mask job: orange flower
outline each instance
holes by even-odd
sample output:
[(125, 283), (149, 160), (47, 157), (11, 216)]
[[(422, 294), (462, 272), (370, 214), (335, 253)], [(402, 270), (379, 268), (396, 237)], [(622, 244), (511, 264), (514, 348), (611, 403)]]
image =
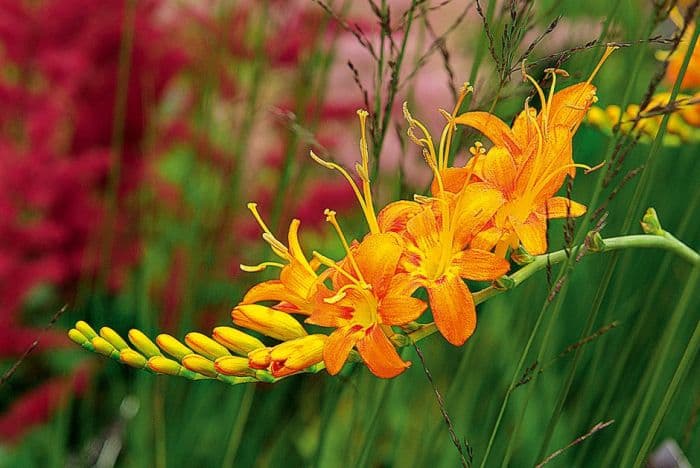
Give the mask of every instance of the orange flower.
[(248, 207), (263, 230), (263, 239), (269, 243), (274, 253), (287, 262), (286, 264), (274, 262), (264, 262), (258, 265), (252, 266), (241, 265), (241, 269), (248, 272), (260, 271), (271, 266), (281, 268), (279, 279), (265, 281), (255, 285), (248, 290), (240, 305), (251, 304), (262, 301), (279, 301), (275, 308), (290, 313), (309, 314), (311, 306), (309, 300), (318, 282), (318, 276), (316, 272), (319, 265), (317, 261), (308, 261), (305, 256), (298, 240), (298, 230), (301, 222), (297, 219), (291, 221), (288, 233), (288, 247), (275, 238), (257, 211), (256, 203), (249, 203)]
[(546, 222), (548, 218), (576, 217), (585, 213), (586, 207), (562, 197), (553, 196), (561, 187), (567, 174), (574, 178), (576, 167), (591, 168), (572, 162), (572, 138), (590, 107), (596, 100), (595, 87), (590, 82), (614, 48), (608, 48), (600, 62), (586, 82), (575, 84), (555, 93), (556, 78), (558, 74), (567, 74), (560, 70), (548, 70), (552, 77), (552, 86), (547, 97), (534, 79), (526, 74), (525, 78), (531, 81), (535, 87), (542, 103), (542, 109), (538, 114), (526, 104), (524, 110), (516, 119), (511, 129), (495, 116), (482, 112), (469, 112), (455, 118), (456, 123), (472, 126), (481, 132), (495, 144), (485, 155), (480, 150), (457, 175), (466, 179), (465, 173), (501, 192), (504, 202), (487, 228), (476, 237), (474, 245), (490, 251), (496, 245), (496, 255), (504, 256), (508, 248), (516, 248), (521, 244), (533, 256), (547, 251)]
[(336, 229), (347, 252), (346, 258), (339, 264), (315, 252), (316, 257), (334, 271), (332, 290), (318, 288), (317, 304), (307, 322), (321, 326), (335, 328), (326, 342), (323, 353), (323, 358), (328, 371), (332, 376), (339, 372), (354, 346), (371, 372), (380, 378), (391, 378), (403, 372), (411, 363), (401, 360), (389, 337), (394, 334), (390, 326), (409, 323), (419, 317), (426, 308), (425, 302), (410, 296), (416, 287), (411, 285), (409, 278), (398, 271), (399, 260), (403, 249), (403, 242), (398, 234), (392, 233), (368, 234), (361, 243), (349, 247), (332, 211), (326, 211), (327, 219)]
[(501, 192), (481, 182), (468, 183), (460, 188), (454, 187), (456, 194), (445, 188), (444, 176), (448, 174), (447, 161), (455, 125), (455, 114), (468, 88), (464, 88), (460, 99), (451, 115), (442, 110), (447, 122), (436, 150), (427, 128), (412, 117), (404, 105), (404, 113), (409, 125), (409, 135), (423, 150), (423, 155), (434, 175), (433, 198), (417, 198), (418, 202), (399, 202), (388, 205), (380, 214), (378, 223), (382, 229), (401, 233), (405, 242), (405, 252), (401, 259), (401, 266), (415, 283), (426, 288), (436, 326), (447, 340), (454, 345), (462, 345), (473, 333), (476, 326), (476, 312), (473, 298), (463, 279), (480, 280), (484, 281), (497, 279), (509, 270), (509, 262), (487, 251), (468, 247), (473, 238), (489, 220), (503, 202)]
[[(666, 72), (666, 80), (669, 85), (673, 85), (677, 79), (681, 67), (688, 50), (688, 45), (696, 27), (694, 23), (688, 25), (679, 45), (673, 53), (669, 55), (667, 51), (656, 54), (660, 60), (668, 59), (668, 66)], [(681, 89), (690, 89), (700, 87), (700, 48), (696, 46), (691, 53), (691, 58), (681, 84)], [(671, 12), (669, 16), (679, 29), (682, 29), (684, 24), (684, 17), (676, 7)]]

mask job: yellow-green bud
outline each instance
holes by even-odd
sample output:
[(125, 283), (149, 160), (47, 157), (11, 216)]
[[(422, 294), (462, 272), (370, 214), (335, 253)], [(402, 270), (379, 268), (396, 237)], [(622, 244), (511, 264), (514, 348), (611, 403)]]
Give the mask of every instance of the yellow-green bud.
[(246, 357), (248, 353), (256, 349), (263, 348), (264, 344), (256, 338), (232, 327), (220, 326), (222, 327), (216, 327), (213, 331), (213, 337), (216, 341), (235, 353)]
[(174, 357), (178, 360), (182, 360), (184, 356), (195, 353), (191, 349), (186, 346), (170, 335), (166, 334), (161, 334), (156, 337), (156, 342), (161, 349), (167, 353)]
[(161, 353), (157, 346), (144, 334), (140, 330), (136, 329), (131, 329), (128, 334), (129, 340), (139, 351), (149, 358), (155, 356), (161, 355)]
[(86, 322), (81, 320), (75, 323), (75, 328), (83, 334), (88, 340), (91, 340), (98, 335), (93, 328)]
[(135, 368), (142, 368), (146, 365), (147, 361), (145, 357), (137, 352), (131, 349), (124, 349), (119, 354), (119, 358), (121, 362)]
[(83, 347), (92, 348), (92, 345), (88, 339), (78, 330), (73, 328), (68, 331), (68, 337), (75, 343)]
[(245, 328), (256, 331), (275, 339), (282, 341), (286, 341), (302, 337), (307, 335), (307, 333), (300, 323), (289, 314), (267, 307), (256, 304), (247, 304), (238, 306), (232, 310), (232, 320), (238, 325)]
[(190, 332), (185, 337), (185, 341), (189, 347), (190, 347), (197, 353), (213, 361), (224, 356), (230, 356), (230, 354), (226, 348), (204, 334), (196, 332)]
[(182, 365), (188, 369), (192, 371), (212, 378), (216, 378), (217, 374), (214, 363), (202, 356), (197, 354), (191, 354), (186, 356), (182, 360)]
[(646, 234), (657, 235), (663, 235), (664, 233), (655, 209), (650, 207), (646, 211), (642, 219), (641, 224), (643, 230)]
[(114, 356), (116, 358), (119, 356), (118, 351), (106, 340), (99, 336), (95, 336), (91, 341), (95, 351), (108, 357)]
[(100, 336), (106, 340), (119, 351), (129, 348), (128, 344), (123, 340), (121, 336), (112, 329), (108, 327), (102, 327), (100, 330)]
[(171, 359), (166, 358), (162, 356), (154, 356), (149, 359), (147, 363), (148, 367), (153, 371), (157, 373), (176, 376), (180, 376), (181, 371), (185, 369), (177, 362)]
[(231, 376), (251, 376), (255, 375), (255, 371), (249, 367), (249, 362), (247, 358), (236, 356), (226, 356), (216, 359), (214, 364), (216, 370), (221, 374)]

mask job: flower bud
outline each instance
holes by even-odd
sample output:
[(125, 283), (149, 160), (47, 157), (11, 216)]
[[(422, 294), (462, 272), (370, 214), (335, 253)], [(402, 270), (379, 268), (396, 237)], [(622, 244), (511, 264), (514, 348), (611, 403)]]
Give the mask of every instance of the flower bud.
[(315, 334), (294, 340), (285, 342), (272, 348), (270, 352), (271, 363), (270, 368), (273, 376), (277, 377), (281, 377), (299, 372), (320, 362), (323, 360), (323, 352), (324, 346), (328, 337), (322, 334)]
[(112, 329), (108, 327), (102, 327), (100, 330), (100, 336), (106, 340), (119, 351), (129, 348), (128, 344), (123, 340), (121, 336)]
[(159, 356), (161, 353), (157, 346), (144, 334), (140, 330), (136, 329), (131, 329), (128, 334), (129, 339), (133, 345), (147, 357)]
[(656, 212), (654, 208), (648, 208), (645, 213), (641, 222), (642, 229), (646, 234), (655, 235), (663, 235), (664, 233), (659, 220)]
[(255, 375), (255, 371), (249, 367), (249, 360), (246, 358), (238, 356), (224, 356), (217, 359), (214, 364), (216, 371), (223, 375), (232, 376), (250, 376)]
[(270, 354), (271, 348), (260, 348), (252, 351), (248, 354), (249, 366), (253, 369), (267, 369), (271, 363), (271, 359)]
[(162, 356), (154, 356), (149, 359), (147, 363), (148, 367), (153, 371), (157, 373), (175, 376), (179, 376), (182, 370), (185, 370), (180, 364), (175, 361), (171, 359), (166, 358)]
[(253, 330), (275, 339), (282, 341), (286, 341), (302, 337), (307, 335), (307, 333), (299, 322), (290, 315), (286, 313), (267, 307), (255, 304), (248, 304), (244, 305), (240, 305), (233, 309), (232, 314), (233, 321), (239, 326)]
[(93, 349), (92, 345), (86, 336), (82, 334), (79, 330), (73, 328), (69, 330), (68, 335), (69, 339), (75, 343), (81, 346), (90, 350)]
[(81, 321), (76, 322), (75, 327), (78, 331), (84, 335), (88, 340), (91, 340), (98, 335), (93, 328), (86, 322), (81, 320)]
[(517, 264), (522, 266), (531, 263), (536, 259), (530, 254), (520, 245), (516, 250), (511, 253), (511, 259)]
[(246, 356), (250, 352), (256, 349), (265, 347), (261, 341), (254, 337), (234, 328), (222, 326), (214, 328), (212, 336), (216, 341), (233, 352), (242, 356)]
[(220, 357), (229, 356), (230, 354), (227, 349), (223, 347), (223, 346), (202, 333), (194, 332), (186, 334), (185, 343), (197, 353), (213, 361)]
[(217, 374), (214, 363), (202, 356), (197, 354), (191, 354), (186, 356), (182, 360), (182, 365), (186, 368), (192, 371), (212, 378), (216, 378)]
[(194, 353), (191, 349), (186, 346), (170, 335), (166, 334), (161, 334), (156, 337), (156, 342), (159, 347), (164, 351), (174, 357), (179, 361), (185, 356)]
[(95, 351), (99, 353), (108, 357), (114, 356), (115, 358), (119, 355), (117, 350), (106, 340), (99, 336), (95, 336), (91, 341)]
[(119, 358), (121, 362), (135, 368), (143, 368), (147, 362), (146, 358), (137, 352), (131, 349), (123, 349), (119, 354)]

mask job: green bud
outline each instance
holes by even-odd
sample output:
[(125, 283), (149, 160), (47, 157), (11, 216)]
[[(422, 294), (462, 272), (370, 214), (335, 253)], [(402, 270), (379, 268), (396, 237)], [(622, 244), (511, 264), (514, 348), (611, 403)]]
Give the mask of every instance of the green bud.
[(605, 248), (605, 243), (602, 237), (599, 232), (595, 231), (590, 231), (586, 237), (586, 241), (588, 248), (590, 252), (602, 252)]
[(516, 286), (515, 282), (511, 277), (507, 276), (502, 276), (498, 279), (494, 282), (494, 286), (498, 289), (503, 290), (509, 290), (515, 287)]
[(643, 217), (641, 222), (641, 226), (643, 230), (646, 234), (655, 235), (663, 235), (664, 233), (657, 215), (655, 209), (650, 207), (646, 211)]
[(521, 246), (520, 245), (516, 250), (511, 253), (511, 259), (517, 264), (522, 266), (531, 263), (536, 259)]

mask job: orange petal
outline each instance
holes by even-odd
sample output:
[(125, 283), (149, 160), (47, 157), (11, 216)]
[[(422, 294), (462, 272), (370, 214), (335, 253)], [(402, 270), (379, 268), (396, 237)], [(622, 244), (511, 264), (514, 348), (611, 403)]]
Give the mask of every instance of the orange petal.
[(503, 236), (503, 230), (494, 226), (491, 226), (479, 232), (472, 240), (469, 245), (473, 248), (489, 251), (492, 250)]
[(377, 217), (377, 221), (381, 232), (403, 232), (409, 219), (421, 211), (421, 206), (416, 202), (404, 200), (400, 200), (389, 204), (378, 213)]
[(280, 280), (270, 280), (252, 286), (245, 295), (241, 303), (244, 304), (250, 304), (263, 301), (271, 301), (288, 302), (300, 307), (306, 302), (303, 298), (289, 290)]
[(392, 378), (398, 375), (410, 366), (410, 362), (404, 362), (397, 353), (396, 349), (389, 340), (382, 330), (380, 326), (374, 325), (368, 331), (367, 335), (356, 343), (357, 348), (363, 360), (371, 372), (378, 377), (383, 378)]
[(511, 218), (512, 225), (523, 247), (532, 255), (539, 255), (545, 253), (547, 249), (546, 228), (546, 223), (545, 218), (532, 214), (525, 223), (515, 221)]
[(571, 130), (575, 130), (580, 124), (585, 117), (588, 110), (595, 100), (596, 91), (596, 87), (589, 83), (582, 82), (570, 86), (559, 91), (554, 94), (550, 105), (549, 114), (549, 126), (562, 125)]
[(490, 187), (487, 183), (473, 183), (466, 187), (464, 191), (460, 193), (456, 208), (458, 212), (457, 227), (455, 234), (455, 244), (460, 248), (469, 244), (474, 237), (479, 233), (505, 201), (504, 194), (500, 191)]
[(332, 375), (338, 374), (344, 365), (351, 350), (356, 343), (363, 335), (364, 331), (356, 326), (347, 326), (338, 329), (331, 334), (326, 341), (323, 352), (323, 357), (328, 373)]
[(422, 211), (411, 219), (407, 224), (407, 231), (414, 240), (421, 252), (428, 252), (438, 243), (438, 226), (436, 217), (432, 210), (429, 206), (423, 206)]
[(514, 155), (519, 155), (522, 151), (516, 142), (516, 138), (508, 125), (494, 115), (487, 112), (476, 111), (474, 112), (468, 112), (460, 115), (455, 118), (455, 123), (469, 126), (478, 130), (486, 136), (494, 145), (505, 147)]
[(453, 259), (453, 264), (457, 265), (459, 269), (460, 275), (463, 278), (480, 281), (485, 281), (497, 279), (506, 273), (510, 268), (510, 264), (505, 259), (487, 251), (472, 248), (458, 253)]
[(571, 200), (565, 197), (554, 197), (546, 200), (546, 209), (541, 210), (541, 213), (551, 219), (557, 218), (578, 217), (586, 213), (586, 206)]
[(316, 283), (316, 275), (308, 269), (299, 261), (295, 259), (292, 259), (289, 264), (283, 268), (280, 273), (280, 280), (289, 290), (298, 296), (304, 298), (309, 296), (311, 287)]
[(517, 174), (517, 169), (514, 161), (510, 153), (505, 148), (496, 146), (490, 149), (484, 159), (482, 171), (484, 179), (504, 191), (508, 192), (512, 190)]
[(535, 127), (536, 123), (536, 111), (532, 108), (528, 108), (531, 117), (528, 117), (527, 113), (524, 109), (516, 118), (512, 127), (512, 131), (515, 137), (517, 144), (524, 149), (538, 140), (537, 131)]
[[(467, 177), (471, 171), (471, 169), (467, 167), (448, 167), (448, 168), (441, 170), (440, 173), (444, 190), (448, 192), (455, 193), (459, 192), (465, 185), (467, 181)], [(431, 192), (434, 196), (438, 196), (439, 185), (435, 178), (431, 184)]]
[(462, 345), (473, 333), (476, 327), (476, 312), (474, 302), (471, 294), (464, 282), (457, 275), (445, 275), (427, 287), (431, 306), (436, 326), (447, 341), (456, 346)]
[(395, 274), (399, 259), (403, 250), (403, 242), (397, 234), (393, 233), (368, 234), (359, 245), (354, 253), (355, 258), (361, 272), (366, 282), (371, 285), (374, 293), (376, 297), (382, 297), (386, 291), (392, 278)]
[(396, 295), (383, 298), (378, 308), (378, 314), (381, 318), (383, 324), (390, 325), (402, 325), (415, 320), (423, 313), (427, 306), (425, 302), (416, 298), (408, 296), (400, 296)]

